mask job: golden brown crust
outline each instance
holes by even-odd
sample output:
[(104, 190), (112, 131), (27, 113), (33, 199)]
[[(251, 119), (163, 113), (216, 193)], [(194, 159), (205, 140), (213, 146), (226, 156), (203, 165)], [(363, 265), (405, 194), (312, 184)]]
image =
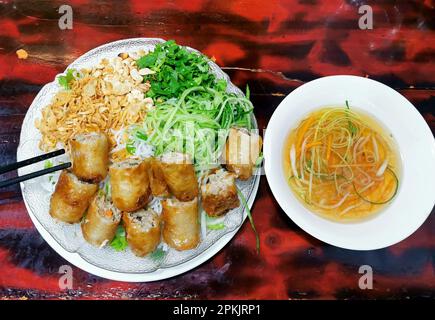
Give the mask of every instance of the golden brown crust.
[(109, 143), (105, 133), (92, 133), (92, 135), (99, 135), (95, 138), (89, 139), (85, 139), (85, 141), (80, 141), (76, 139), (71, 140), (70, 144), (71, 148), (72, 172), (81, 180), (93, 183), (97, 183), (104, 180), (108, 172), (109, 152)]
[(153, 196), (164, 197), (169, 196), (169, 193), (168, 186), (165, 180), (160, 161), (154, 158), (150, 158), (152, 159), (149, 159), (149, 176), (151, 191)]
[(161, 219), (155, 212), (149, 211), (153, 216), (153, 220), (155, 221), (155, 225), (147, 230), (145, 230), (138, 225), (138, 224), (134, 222), (129, 213), (123, 213), (122, 217), (126, 232), (127, 236), (127, 241), (133, 253), (138, 257), (142, 257), (154, 251), (160, 242), (161, 238)]
[[(96, 195), (92, 201), (88, 209), (86, 216), (83, 220), (81, 226), (83, 236), (87, 242), (95, 246), (100, 247), (110, 242), (114, 238), (120, 219), (111, 219), (104, 217), (98, 212), (104, 208), (99, 208), (98, 203), (98, 195)], [(112, 214), (115, 214), (114, 210), (111, 210)]]
[(162, 162), (161, 167), (165, 180), (168, 186), (170, 191), (178, 200), (183, 201), (190, 201), (198, 196), (199, 191), (198, 184), (194, 169), (193, 164), (189, 163), (166, 163)]
[(202, 188), (202, 206), (205, 211), (208, 215), (213, 217), (220, 216), (226, 213), (230, 210), (239, 207), (240, 203), (235, 185), (230, 185), (225, 191), (218, 194), (213, 194), (206, 192), (206, 188)]
[(162, 201), (162, 205), (163, 209), (162, 214), (164, 224), (163, 227), (163, 237), (166, 243), (171, 247), (177, 250), (187, 250), (195, 248), (200, 241), (200, 230), (198, 212), (198, 199), (196, 198), (188, 202), (181, 202), (175, 199), (169, 199)]
[(120, 210), (130, 212), (135, 211), (143, 207), (148, 203), (151, 192), (150, 192), (147, 162), (143, 161), (139, 164), (132, 167), (121, 167), (113, 166), (109, 167), (112, 200), (116, 207)]
[(50, 200), (50, 210), (49, 212), (52, 217), (64, 222), (71, 223), (79, 222), (88, 207), (91, 200), (99, 187), (95, 184), (91, 184), (80, 181), (70, 173), (65, 170), (60, 175), (54, 192)]

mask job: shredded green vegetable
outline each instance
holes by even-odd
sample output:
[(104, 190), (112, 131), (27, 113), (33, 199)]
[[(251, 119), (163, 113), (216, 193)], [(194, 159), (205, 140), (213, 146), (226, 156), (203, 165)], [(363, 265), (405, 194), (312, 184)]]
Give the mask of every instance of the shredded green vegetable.
[(179, 100), (171, 99), (157, 106), (155, 110), (148, 113), (143, 125), (143, 131), (148, 133), (148, 142), (155, 147), (155, 154), (159, 155), (171, 151), (176, 151), (190, 154), (193, 158), (197, 171), (205, 170), (216, 167), (228, 134), (229, 127), (235, 126), (251, 128), (250, 115), (253, 109), (252, 103), (246, 98), (204, 87), (194, 87), (184, 91)]

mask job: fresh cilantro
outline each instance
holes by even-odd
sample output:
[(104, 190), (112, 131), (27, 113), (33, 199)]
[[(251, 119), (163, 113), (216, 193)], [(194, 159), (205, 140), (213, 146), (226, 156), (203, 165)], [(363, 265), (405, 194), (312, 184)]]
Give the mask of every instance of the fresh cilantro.
[(59, 76), (58, 78), (58, 82), (62, 87), (66, 89), (70, 89), (70, 84), (73, 79), (74, 81), (74, 76), (75, 70), (73, 69), (68, 69), (66, 75), (64, 76)]
[(192, 87), (201, 86), (210, 87), (219, 91), (226, 91), (226, 80), (216, 80), (216, 77), (210, 72), (209, 59), (203, 55), (195, 52), (191, 52), (184, 48), (176, 44), (172, 39), (164, 43), (157, 44), (154, 51), (140, 58), (137, 62), (138, 69), (148, 68), (156, 72), (144, 77), (144, 81), (150, 81), (151, 87), (147, 94), (148, 97), (162, 97), (166, 100), (174, 97), (178, 97), (187, 89)]
[(124, 227), (121, 225), (119, 225), (116, 232), (114, 239), (111, 241), (110, 245), (113, 249), (117, 251), (121, 251), (125, 250), (128, 245), (126, 238), (126, 235)]

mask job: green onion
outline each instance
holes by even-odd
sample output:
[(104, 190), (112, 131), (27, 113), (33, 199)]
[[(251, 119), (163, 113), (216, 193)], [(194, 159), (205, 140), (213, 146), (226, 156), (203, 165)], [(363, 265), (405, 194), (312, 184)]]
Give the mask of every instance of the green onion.
[(207, 228), (211, 230), (221, 230), (225, 228), (225, 224), (222, 222), (223, 223), (213, 224), (207, 224)]
[(126, 149), (129, 154), (134, 155), (136, 151), (136, 149), (134, 145), (133, 146), (132, 142), (130, 142), (126, 144)]
[(257, 254), (261, 253), (260, 252), (260, 240), (259, 235), (256, 229), (253, 218), (246, 200), (243, 194), (238, 187), (236, 187), (237, 189), (238, 194), (247, 213), (251, 226), (256, 238), (256, 246)]
[[(357, 131), (357, 129), (353, 123), (351, 121), (349, 117), (349, 116), (348, 112), (346, 112), (348, 119), (349, 127), (350, 133), (351, 131), (352, 136), (356, 135)], [(346, 100), (345, 102), (347, 111), (351, 109), (350, 108), (348, 101)]]
[(255, 167), (257, 168), (260, 167), (263, 161), (264, 157), (263, 153), (261, 152), (255, 163)]
[(136, 130), (136, 136), (139, 140), (140, 139), (144, 141), (147, 141), (148, 137), (147, 135), (142, 132), (138, 130), (137, 132)]
[(382, 205), (387, 203), (391, 201), (396, 195), (398, 191), (399, 185), (399, 181), (397, 176), (394, 172), (393, 170), (388, 167), (387, 168), (386, 170), (390, 172), (393, 176), (395, 181), (395, 189), (391, 197), (384, 201), (380, 201), (378, 202), (369, 200), (365, 198), (360, 194), (356, 188), (355, 184), (353, 182), (352, 184), (355, 191), (355, 192), (359, 198), (368, 203), (376, 205)]

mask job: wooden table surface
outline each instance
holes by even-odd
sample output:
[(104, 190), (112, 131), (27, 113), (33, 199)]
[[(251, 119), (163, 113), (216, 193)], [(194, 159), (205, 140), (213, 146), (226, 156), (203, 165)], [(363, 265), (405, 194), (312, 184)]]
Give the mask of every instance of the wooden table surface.
[[(0, 163), (4, 164), (15, 160), (22, 120), (32, 100), (44, 84), (49, 82), (71, 62), (85, 52), (99, 45), (115, 40), (134, 37), (162, 37), (196, 48), (210, 56), (214, 56), (236, 85), (242, 88), (249, 84), (260, 128), (265, 128), (273, 111), (286, 95), (303, 83), (322, 76), (337, 74), (354, 74), (378, 80), (396, 89), (414, 104), (434, 132), (435, 128), (435, 10), (433, 1), (341, 1), (300, 0), (262, 1), (254, 0), (220, 1), (184, 0), (160, 1), (68, 1), (73, 9), (73, 30), (60, 30), (58, 26), (58, 8), (67, 1), (4, 1), (0, 2)], [(324, 244), (308, 235), (287, 218), (274, 199), (264, 176), (252, 211), (261, 239), (261, 255), (255, 254), (255, 238), (248, 224), (244, 225), (231, 242), (215, 257), (197, 268), (180, 276), (160, 282), (135, 284), (105, 280), (75, 268), (73, 290), (61, 290), (58, 286), (58, 267), (68, 263), (46, 244), (33, 225), (24, 206), (19, 186), (0, 189), (0, 298), (193, 298), (206, 299), (223, 298), (312, 299), (325, 298), (348, 299), (371, 298), (435, 298), (435, 218), (433, 212), (423, 226), (409, 238), (387, 249), (364, 252), (349, 251)], [(374, 30), (361, 30), (358, 26), (358, 7), (364, 4), (372, 5)], [(358, 286), (360, 265), (370, 265), (374, 272), (373, 290), (361, 290)], [(18, 59), (15, 51), (24, 48), (30, 56), (25, 60)]]

